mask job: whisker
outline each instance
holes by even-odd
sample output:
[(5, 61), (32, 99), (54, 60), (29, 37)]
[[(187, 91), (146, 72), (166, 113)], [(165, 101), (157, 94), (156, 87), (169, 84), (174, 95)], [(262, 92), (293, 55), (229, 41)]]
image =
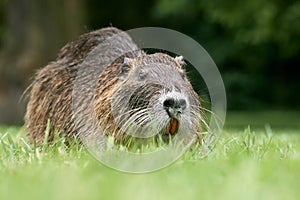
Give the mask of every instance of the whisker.
[(123, 123), (122, 127), (126, 127), (126, 128), (128, 127), (135, 122), (136, 124), (136, 119), (140, 118), (145, 115), (147, 115), (147, 111), (146, 113), (143, 109), (142, 111), (144, 112), (139, 111), (135, 113), (131, 116), (130, 117), (130, 118), (126, 120), (124, 124)]

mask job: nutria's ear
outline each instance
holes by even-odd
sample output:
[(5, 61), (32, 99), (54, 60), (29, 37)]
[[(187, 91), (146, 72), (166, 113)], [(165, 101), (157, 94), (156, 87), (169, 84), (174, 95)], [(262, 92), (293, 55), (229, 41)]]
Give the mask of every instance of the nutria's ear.
[(121, 74), (123, 74), (127, 75), (129, 71), (131, 68), (131, 64), (132, 60), (129, 58), (125, 57), (123, 62), (121, 66)]
[(176, 56), (175, 58), (175, 62), (183, 69), (185, 69), (186, 64), (184, 60), (183, 56)]

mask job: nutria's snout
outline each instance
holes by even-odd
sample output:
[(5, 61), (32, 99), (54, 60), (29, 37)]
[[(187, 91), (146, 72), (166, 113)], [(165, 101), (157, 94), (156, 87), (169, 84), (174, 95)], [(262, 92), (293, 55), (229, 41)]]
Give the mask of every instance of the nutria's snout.
[(170, 121), (167, 126), (167, 132), (171, 134), (175, 134), (177, 132), (179, 125), (180, 117), (186, 108), (186, 101), (185, 99), (181, 99), (167, 98), (163, 103), (163, 107), (166, 111), (169, 117), (170, 117)]
[(186, 104), (187, 104), (185, 99), (179, 99), (171, 98), (167, 98), (163, 103), (163, 107), (166, 111), (169, 116), (169, 117), (173, 118), (177, 118), (176, 119), (183, 113), (186, 108)]
[(165, 110), (169, 118), (166, 128), (164, 132), (165, 134), (169, 134), (173, 135), (176, 134), (181, 123), (182, 119), (182, 115), (184, 115), (186, 114), (186, 110), (188, 105), (187, 100), (184, 95), (178, 92), (172, 92), (168, 94), (167, 94), (163, 101), (162, 102), (163, 109)]

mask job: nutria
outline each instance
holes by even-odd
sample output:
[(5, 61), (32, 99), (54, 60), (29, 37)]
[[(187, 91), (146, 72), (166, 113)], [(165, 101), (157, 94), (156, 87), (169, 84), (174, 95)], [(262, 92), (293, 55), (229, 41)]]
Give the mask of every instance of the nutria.
[[(84, 117), (90, 119), (88, 107), (84, 101), (88, 98), (92, 103), (97, 123), (102, 129), (104, 134), (109, 134), (115, 136), (116, 140), (121, 141), (130, 135), (140, 137), (148, 137), (156, 134), (172, 136), (178, 133), (196, 132), (202, 129), (199, 121), (200, 109), (199, 98), (187, 78), (184, 68), (184, 62), (181, 56), (175, 58), (163, 53), (146, 54), (143, 50), (140, 50), (127, 33), (113, 27), (109, 27), (84, 34), (77, 39), (65, 45), (60, 51), (55, 61), (51, 62), (36, 73), (34, 81), (27, 90), (29, 100), (25, 117), (25, 125), (28, 131), (30, 143), (40, 144), (44, 140), (48, 119), (50, 121), (48, 141), (52, 141), (56, 134), (62, 134), (71, 139), (78, 136), (79, 130), (74, 118)], [(76, 85), (85, 85), (74, 92)], [(108, 40), (119, 34), (119, 36), (110, 41)], [(97, 79), (93, 84), (89, 79)], [(102, 62), (106, 59), (110, 62)]]

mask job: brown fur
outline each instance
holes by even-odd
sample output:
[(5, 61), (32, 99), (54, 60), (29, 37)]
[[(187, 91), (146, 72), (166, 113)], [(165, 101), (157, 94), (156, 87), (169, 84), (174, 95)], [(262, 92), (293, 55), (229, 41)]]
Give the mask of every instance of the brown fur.
[(36, 74), (34, 82), (28, 88), (30, 98), (25, 117), (25, 125), (29, 132), (29, 139), (31, 144), (35, 140), (38, 145), (43, 141), (48, 119), (51, 119), (51, 124), (50, 133), (48, 139), (49, 141), (53, 140), (55, 129), (59, 132), (65, 131), (67, 137), (73, 137), (76, 131), (74, 124), (71, 120), (72, 116), (72, 112), (71, 108), (72, 102), (72, 95), (73, 83), (78, 71), (78, 65), (83, 62), (83, 61), (89, 52), (108, 37), (120, 31), (114, 28), (107, 28), (84, 34), (74, 41), (69, 43), (62, 48), (57, 57), (56, 61), (50, 63), (46, 66), (38, 71)]
[[(61, 49), (55, 61), (50, 63), (36, 73), (35, 79), (28, 89), (30, 98), (27, 107), (27, 111), (25, 117), (25, 125), (28, 130), (29, 140), (32, 145), (35, 140), (38, 145), (43, 141), (48, 120), (49, 118), (51, 123), (48, 141), (53, 141), (56, 129), (59, 134), (64, 133), (68, 139), (76, 136), (77, 132), (73, 119), (72, 106), (72, 94), (74, 84), (80, 65), (92, 50), (99, 44), (112, 35), (120, 32), (120, 30), (113, 28), (105, 28), (82, 35), (76, 40), (69, 43)], [(122, 139), (122, 134), (114, 120), (111, 112), (112, 96), (115, 92), (123, 83), (120, 78), (122, 74), (121, 65), (122, 65), (124, 56), (105, 68), (100, 77), (94, 98), (95, 111), (100, 125), (113, 133), (117, 131), (116, 138)], [(139, 52), (126, 55), (130, 58), (134, 58), (133, 67), (137, 62), (141, 65), (152, 61), (174, 66), (179, 75), (184, 73), (178, 64), (169, 56), (161, 53), (148, 56), (143, 52)], [(200, 108), (197, 94), (193, 90), (188, 80), (184, 77), (182, 85), (188, 92), (193, 105)], [(201, 130), (200, 125), (194, 121), (196, 125), (193, 129)]]

